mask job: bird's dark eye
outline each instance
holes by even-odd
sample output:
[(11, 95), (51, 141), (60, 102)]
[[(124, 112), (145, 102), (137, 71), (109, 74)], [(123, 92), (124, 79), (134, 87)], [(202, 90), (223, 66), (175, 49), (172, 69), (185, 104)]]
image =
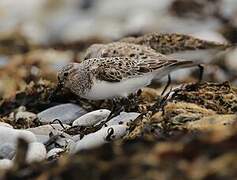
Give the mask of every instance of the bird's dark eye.
[(63, 75), (65, 77), (69, 76), (68, 75), (68, 72), (64, 72)]

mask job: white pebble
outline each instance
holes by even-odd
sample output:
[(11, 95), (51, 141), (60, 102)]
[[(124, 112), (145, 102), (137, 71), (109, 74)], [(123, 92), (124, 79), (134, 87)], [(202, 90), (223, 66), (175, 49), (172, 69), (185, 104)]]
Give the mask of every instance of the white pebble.
[(30, 122), (37, 118), (37, 115), (31, 112), (24, 111), (20, 111), (16, 113), (15, 116), (15, 120), (17, 121), (21, 119), (23, 119), (29, 122)]
[(70, 150), (70, 153), (75, 153), (81, 150), (85, 149), (89, 149), (97, 147), (106, 143), (113, 140), (118, 139), (124, 136), (127, 132), (127, 126), (123, 125), (115, 125), (109, 127), (103, 128), (94, 133), (92, 133), (83, 137), (82, 139), (75, 143), (75, 147), (74, 145)]
[(35, 136), (32, 132), (25, 130), (17, 129), (13, 129), (8, 127), (0, 126), (0, 145), (4, 143), (11, 143), (15, 144), (16, 143), (18, 138), (22, 138), (28, 142), (32, 142), (36, 141), (36, 137)]
[(0, 126), (0, 154), (1, 158), (5, 158), (12, 159), (13, 155), (14, 156), (17, 143), (18, 138), (22, 138), (28, 142), (29, 143), (34, 142), (36, 141), (36, 137), (32, 132), (25, 130), (17, 129), (13, 129), (8, 127), (2, 126)]
[(8, 159), (0, 159), (0, 168), (1, 170), (5, 170), (11, 168), (13, 165), (13, 161)]
[(11, 143), (4, 143), (0, 145), (0, 160), (1, 158), (12, 159), (14, 156), (16, 151), (15, 144)]
[(106, 109), (98, 109), (100, 110), (93, 111), (86, 114), (78, 118), (74, 121), (72, 125), (75, 126), (90, 126), (102, 121), (103, 120), (105, 120), (109, 115), (111, 111)]
[(0, 126), (9, 127), (9, 128), (13, 128), (14, 127), (9, 124), (4, 122), (0, 122)]
[(234, 49), (227, 54), (226, 56), (226, 60), (225, 61), (228, 67), (229, 68), (234, 71), (236, 71), (237, 69), (237, 61), (236, 63), (237, 55), (237, 48)]
[(26, 160), (26, 161), (30, 163), (30, 162), (41, 161), (45, 159), (46, 158), (46, 154), (47, 154), (45, 146), (41, 143), (37, 142), (32, 142), (34, 143), (30, 143), (29, 146), (27, 153)]
[(47, 159), (53, 156), (59, 156), (57, 155), (61, 153), (64, 152), (64, 149), (60, 148), (54, 148), (50, 150), (47, 154)]
[(130, 122), (136, 119), (140, 114), (141, 113), (131, 112), (121, 112), (119, 115), (113, 118), (105, 124), (107, 125), (103, 127), (115, 125), (119, 125), (123, 124), (126, 125), (126, 123)]
[[(47, 124), (49, 125), (44, 125), (33, 128), (29, 128), (26, 130), (30, 131), (36, 135), (37, 141), (42, 143), (46, 142), (49, 138), (49, 134), (51, 133), (56, 134), (58, 132), (59, 132), (63, 131), (63, 127), (59, 124), (50, 124), (52, 125)], [(68, 128), (71, 126), (64, 124), (62, 125), (66, 128)]]
[[(44, 125), (33, 128), (29, 128), (28, 130), (32, 132), (36, 135), (37, 139), (37, 141), (43, 143), (47, 142), (50, 138), (49, 134), (50, 135), (57, 136), (57, 137), (51, 145), (46, 148), (51, 149), (57, 147), (67, 147), (69, 142), (72, 141), (72, 136), (71, 136), (63, 131), (63, 127), (59, 124), (52, 124), (50, 125)], [(69, 128), (71, 126), (67, 125), (64, 125), (65, 128)]]

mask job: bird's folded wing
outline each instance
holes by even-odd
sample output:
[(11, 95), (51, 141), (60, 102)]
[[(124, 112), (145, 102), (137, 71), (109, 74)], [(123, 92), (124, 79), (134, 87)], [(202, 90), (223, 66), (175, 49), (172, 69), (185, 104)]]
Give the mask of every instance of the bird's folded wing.
[(170, 67), (177, 66), (177, 68), (182, 66), (186, 67), (192, 66), (194, 65), (192, 61), (182, 61), (166, 59), (159, 59), (153, 58), (155, 57), (144, 59), (138, 60), (134, 60), (131, 58), (125, 57), (121, 57), (117, 58), (117, 56), (115, 59), (111, 61), (112, 58), (101, 58), (101, 62), (92, 70), (96, 73), (96, 79), (111, 82), (118, 82), (124, 79), (136, 77), (141, 76), (147, 73), (152, 72), (159, 69), (164, 69)]

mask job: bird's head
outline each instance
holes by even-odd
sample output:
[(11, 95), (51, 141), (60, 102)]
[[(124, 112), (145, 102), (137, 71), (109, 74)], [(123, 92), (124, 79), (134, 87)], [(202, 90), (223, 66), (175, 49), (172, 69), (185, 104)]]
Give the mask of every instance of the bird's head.
[(68, 79), (74, 68), (76, 63), (69, 63), (60, 70), (59, 71), (57, 75), (58, 81), (58, 86), (61, 88), (65, 86), (68, 80)]
[(103, 52), (104, 44), (94, 44), (90, 46), (87, 50), (84, 57), (85, 60), (88, 59), (100, 57), (103, 57), (102, 54), (103, 56)]

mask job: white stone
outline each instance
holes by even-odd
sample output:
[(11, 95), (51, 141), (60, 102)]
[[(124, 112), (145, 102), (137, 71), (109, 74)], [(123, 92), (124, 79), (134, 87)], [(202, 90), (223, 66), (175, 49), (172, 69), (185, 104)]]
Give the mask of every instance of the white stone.
[(65, 151), (64, 149), (60, 148), (54, 148), (50, 150), (47, 154), (47, 159), (53, 156), (59, 156), (57, 155)]
[(12, 159), (14, 156), (16, 151), (15, 144), (6, 142), (6, 143), (1, 144), (0, 147), (0, 160), (1, 158)]
[[(63, 124), (70, 124), (77, 118), (87, 113), (86, 112), (86, 111), (78, 105), (70, 103), (65, 103), (67, 104), (61, 104), (47, 109), (37, 114), (37, 115), (39, 119), (42, 123), (48, 123), (53, 121), (56, 119), (60, 120)], [(56, 121), (55, 123), (57, 123)]]
[(4, 122), (0, 122), (0, 126), (9, 127), (9, 128), (13, 128), (14, 127), (9, 124)]
[(75, 145), (71, 147), (70, 152), (71, 153), (75, 153), (81, 150), (86, 149), (91, 149), (97, 147), (113, 140), (118, 139), (124, 136), (127, 132), (127, 126), (123, 125), (116, 125), (104, 128), (103, 128), (94, 133), (92, 133), (83, 137), (82, 139), (75, 143)]
[(81, 135), (79, 134), (75, 135), (72, 137), (72, 140), (76, 142), (80, 140), (81, 139)]
[[(50, 124), (52, 125), (47, 124), (49, 125), (44, 125), (33, 128), (29, 128), (28, 130), (34, 133), (36, 136), (38, 142), (44, 143), (48, 141), (50, 137), (49, 135), (51, 134), (54, 135), (60, 135), (55, 142), (55, 143), (61, 147), (63, 147), (67, 146), (69, 140), (73, 138), (62, 130), (64, 130), (62, 126), (59, 124)], [(64, 124), (62, 125), (66, 128), (68, 128), (71, 126)], [(54, 144), (53, 146), (49, 146), (52, 148), (54, 148)]]
[[(44, 125), (33, 128), (29, 128), (26, 130), (30, 131), (35, 134), (36, 137), (38, 142), (44, 143), (45, 142), (49, 139), (49, 135), (50, 133), (55, 134), (59, 132), (63, 131), (63, 127), (59, 124), (50, 124), (52, 125), (47, 124), (49, 125)], [(71, 126), (64, 124), (62, 125), (66, 128), (68, 128)]]
[(119, 115), (113, 118), (109, 121), (108, 121), (104, 127), (109, 126), (115, 125), (119, 125), (123, 124), (126, 125), (126, 123), (131, 122), (137, 118), (140, 114), (141, 113), (131, 112), (121, 112)]
[(30, 131), (35, 134), (40, 135), (49, 135), (51, 132), (62, 131), (65, 129), (64, 128), (69, 128), (72, 126), (65, 124), (62, 125), (65, 127), (63, 128), (60, 124), (46, 124), (48, 125), (43, 125), (33, 128), (29, 128), (26, 130)]
[(45, 146), (41, 143), (37, 142), (32, 142), (34, 143), (30, 143), (29, 146), (27, 153), (26, 160), (26, 161), (30, 163), (30, 162), (41, 161), (45, 159), (47, 154)]
[(229, 68), (234, 71), (236, 71), (237, 69), (237, 60), (236, 62), (237, 56), (237, 48), (234, 48), (236, 49), (232, 49), (234, 50), (230, 52), (226, 55), (226, 60), (225, 61), (228, 67)]
[(88, 113), (76, 119), (72, 124), (74, 126), (90, 126), (102, 121), (106, 119), (109, 115), (111, 111), (106, 109), (98, 109), (100, 110), (96, 110)]
[(14, 156), (16, 148), (18, 138), (22, 138), (28, 142), (28, 143), (35, 142), (36, 140), (36, 136), (31, 132), (26, 130), (16, 129), (11, 128), (3, 126), (0, 126), (0, 156), (1, 158), (5, 158), (12, 159), (13, 155)]
[(20, 111), (16, 113), (15, 116), (15, 120), (18, 121), (19, 119), (23, 119), (29, 121), (29, 122), (32, 121), (37, 118), (36, 114), (32, 113), (33, 112), (24, 111)]
[(13, 164), (12, 160), (6, 159), (0, 159), (0, 168), (1, 170), (5, 170), (10, 168), (14, 165)]
[(32, 142), (36, 141), (36, 137), (35, 136), (32, 132), (25, 130), (17, 129), (13, 129), (8, 127), (0, 126), (0, 145), (4, 143), (11, 143), (16, 144), (18, 138), (22, 138), (28, 142)]

